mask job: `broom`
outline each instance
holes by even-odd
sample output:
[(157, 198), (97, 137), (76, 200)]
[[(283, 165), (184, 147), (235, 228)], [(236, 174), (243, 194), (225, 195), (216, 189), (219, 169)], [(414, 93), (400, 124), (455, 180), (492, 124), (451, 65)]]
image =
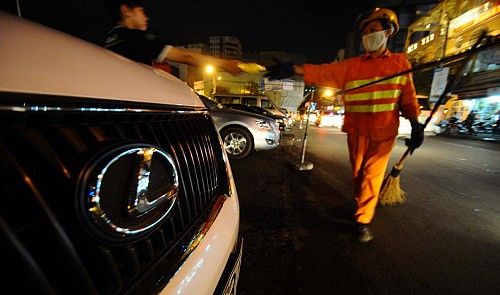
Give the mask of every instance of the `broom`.
[(409, 147), (403, 155), (399, 162), (393, 167), (388, 177), (384, 179), (380, 192), (379, 197), (379, 203), (384, 206), (389, 206), (401, 204), (406, 201), (406, 192), (400, 188), (400, 180), (399, 175), (403, 167), (403, 162), (410, 152), (411, 148)]

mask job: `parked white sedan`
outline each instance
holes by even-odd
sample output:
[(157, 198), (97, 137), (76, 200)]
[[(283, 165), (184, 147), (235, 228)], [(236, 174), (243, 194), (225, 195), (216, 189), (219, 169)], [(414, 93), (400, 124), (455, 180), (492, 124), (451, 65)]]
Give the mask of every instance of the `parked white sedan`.
[(199, 94), (200, 98), (207, 108), (215, 123), (224, 143), (224, 147), (229, 158), (234, 159), (241, 159), (247, 156), (253, 151), (269, 150), (278, 147), (280, 138), (280, 131), (275, 120), (266, 116), (228, 108), (214, 100), (206, 96)]

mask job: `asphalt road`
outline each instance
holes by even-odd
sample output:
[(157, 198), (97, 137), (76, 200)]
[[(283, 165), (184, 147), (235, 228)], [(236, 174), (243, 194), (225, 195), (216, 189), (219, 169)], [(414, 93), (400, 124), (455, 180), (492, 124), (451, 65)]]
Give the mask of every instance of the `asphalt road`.
[[(400, 185), (408, 195), (408, 202), (394, 207), (378, 207), (372, 225), (375, 235), (374, 241), (364, 244), (357, 243), (352, 218), (355, 206), (353, 199), (345, 134), (331, 128), (308, 127), (305, 154), (303, 148), (304, 130), (294, 128), (278, 149), (253, 153), (248, 158), (231, 161), (239, 196), (241, 215), (240, 234), (244, 239), (243, 260), (237, 294), (500, 294), (500, 196), (498, 192), (500, 180), (500, 144), (432, 136), (427, 137), (422, 147), (406, 160), (400, 176)], [(406, 148), (402, 139), (398, 139), (389, 164), (388, 171), (400, 158)], [(298, 170), (302, 163), (313, 165), (312, 170)], [(290, 134), (294, 135), (295, 140), (290, 140)]]

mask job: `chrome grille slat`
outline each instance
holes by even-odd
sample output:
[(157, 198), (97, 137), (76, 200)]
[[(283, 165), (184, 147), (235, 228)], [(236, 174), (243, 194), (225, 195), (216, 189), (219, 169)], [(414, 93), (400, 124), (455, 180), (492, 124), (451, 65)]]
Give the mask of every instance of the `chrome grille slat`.
[[(210, 171), (208, 165), (209, 164), (210, 152), (207, 150), (205, 144), (207, 143), (203, 139), (203, 133), (197, 135), (197, 139), (198, 138), (202, 139), (198, 146), (198, 153), (196, 157), (203, 158), (202, 165), (200, 165), (200, 175), (206, 175), (212, 177), (206, 183), (202, 182), (202, 190), (204, 197), (205, 202), (209, 200), (209, 196), (212, 192), (212, 184), (210, 180), (213, 180), (213, 176)], [(194, 127), (194, 132), (200, 133), (201, 126)]]
[(210, 177), (209, 186), (206, 191), (209, 192), (213, 192), (215, 189), (218, 182), (218, 176), (215, 172), (216, 167), (214, 166), (215, 162), (214, 161), (216, 158), (215, 151), (210, 148), (210, 140), (208, 137), (204, 136), (199, 136), (204, 140), (202, 140), (204, 151), (202, 154), (207, 157), (206, 162), (205, 160), (206, 166), (206, 174), (211, 176)]
[[(199, 164), (192, 167), (190, 173), (192, 186), (191, 186), (193, 190), (193, 194), (201, 196), (195, 202), (195, 210), (202, 206), (203, 199), (201, 198), (202, 194), (201, 183), (199, 179)], [(198, 146), (197, 146), (191, 142), (190, 135), (192, 135), (196, 132), (193, 128), (189, 128), (188, 133), (184, 133), (179, 135), (182, 137), (182, 141), (187, 143), (185, 148), (186, 154), (186, 161), (193, 162), (197, 157), (197, 150)]]

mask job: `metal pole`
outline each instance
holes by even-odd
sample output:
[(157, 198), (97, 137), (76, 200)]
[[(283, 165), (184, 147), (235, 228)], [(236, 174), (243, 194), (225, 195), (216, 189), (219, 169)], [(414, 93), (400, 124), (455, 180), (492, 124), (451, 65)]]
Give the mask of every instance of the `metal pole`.
[(311, 99), (305, 104), (307, 105), (306, 112), (307, 117), (303, 141), (301, 159), (300, 163), (296, 163), (295, 165), (295, 169), (300, 170), (309, 170), (313, 169), (313, 164), (309, 162), (305, 162), (305, 156), (307, 141), (307, 132), (309, 123), (310, 111), (310, 105), (314, 96), (314, 89), (312, 92)]
[(21, 10), (19, 0), (16, 0), (16, 3), (18, 15), (20, 17), (22, 17), (21, 12)]
[(308, 105), (306, 113), (307, 115), (305, 130), (304, 135), (303, 141), (302, 152), (301, 163), (304, 163), (306, 149), (307, 141), (307, 134), (309, 122), (310, 112), (310, 105)]

